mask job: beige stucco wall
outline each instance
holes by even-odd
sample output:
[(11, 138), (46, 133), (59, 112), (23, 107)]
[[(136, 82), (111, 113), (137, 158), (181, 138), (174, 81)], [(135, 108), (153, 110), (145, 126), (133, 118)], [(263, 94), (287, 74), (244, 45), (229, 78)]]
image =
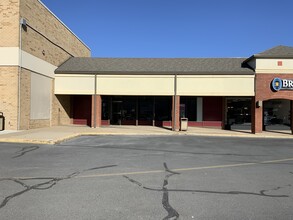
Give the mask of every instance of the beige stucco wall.
[(59, 74), (55, 76), (55, 94), (84, 94), (82, 95), (89, 94), (94, 94), (95, 83), (94, 80), (95, 79), (94, 75), (76, 75), (78, 74), (70, 75), (59, 75)]
[(186, 95), (195, 96), (254, 96), (254, 76), (246, 75), (242, 76), (238, 75), (208, 75), (206, 76), (178, 76), (177, 83), (177, 94), (181, 96), (188, 96)]
[[(270, 59), (258, 58), (255, 60), (256, 64), (256, 68), (255, 72), (258, 73), (268, 73), (266, 74), (276, 73), (281, 74), (279, 73), (289, 74), (293, 74), (293, 59)], [(278, 66), (278, 62), (280, 61), (282, 62), (282, 66)]]
[[(183, 76), (181, 75), (177, 77), (177, 94), (183, 96), (254, 96), (254, 76), (222, 75), (211, 75)], [(174, 95), (175, 76), (169, 75), (97, 75), (97, 94), (104, 95)], [(94, 75), (62, 74), (57, 74), (55, 78), (55, 94), (94, 94)]]
[(155, 76), (151, 75), (141, 75), (137, 76), (125, 75), (122, 76), (118, 75), (98, 75), (97, 80), (97, 93), (103, 95), (170, 95), (174, 94), (174, 76), (167, 76), (159, 75)]

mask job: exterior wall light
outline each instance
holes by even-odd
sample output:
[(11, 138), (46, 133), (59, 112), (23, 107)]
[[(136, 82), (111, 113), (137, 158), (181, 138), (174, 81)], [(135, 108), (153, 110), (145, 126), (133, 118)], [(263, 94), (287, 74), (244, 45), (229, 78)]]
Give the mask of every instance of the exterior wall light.
[(256, 102), (256, 107), (259, 108), (263, 106), (263, 101), (260, 100)]

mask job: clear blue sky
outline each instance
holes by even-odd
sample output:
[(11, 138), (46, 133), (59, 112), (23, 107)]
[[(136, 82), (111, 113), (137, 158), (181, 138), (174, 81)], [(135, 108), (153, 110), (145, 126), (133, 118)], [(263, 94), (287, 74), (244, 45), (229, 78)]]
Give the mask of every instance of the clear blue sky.
[(42, 0), (48, 8), (58, 16), (65, 24), (91, 48), (93, 57), (246, 57), (278, 45), (293, 46), (293, 0), (247, 0), (243, 1), (237, 0), (82, 0)]

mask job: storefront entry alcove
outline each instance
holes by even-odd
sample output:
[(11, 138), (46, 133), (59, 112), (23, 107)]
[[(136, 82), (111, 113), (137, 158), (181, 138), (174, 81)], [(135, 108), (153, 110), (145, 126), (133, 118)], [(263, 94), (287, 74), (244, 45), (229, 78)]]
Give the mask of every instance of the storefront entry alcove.
[(274, 99), (272, 100), (264, 101), (263, 112), (263, 130), (266, 131), (277, 132), (284, 133), (291, 132), (291, 121), (290, 110), (291, 112), (290, 104), (290, 100), (282, 99)]

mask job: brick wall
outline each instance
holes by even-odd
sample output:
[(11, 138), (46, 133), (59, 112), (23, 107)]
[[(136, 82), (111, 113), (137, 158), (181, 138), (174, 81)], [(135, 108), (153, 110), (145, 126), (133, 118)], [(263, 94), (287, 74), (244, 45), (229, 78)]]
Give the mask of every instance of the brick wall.
[(291, 91), (281, 91), (275, 92), (271, 90), (271, 83), (274, 78), (293, 79), (293, 74), (256, 74), (256, 100), (260, 100), (277, 99), (286, 99), (293, 100), (293, 92)]
[[(90, 50), (45, 7), (37, 0), (1, 0), (0, 5), (0, 47), (19, 47), (19, 24), (21, 16), (27, 20), (27, 26), (26, 30), (22, 29), (22, 47), (21, 49), (53, 65), (58, 66), (72, 56), (86, 57), (90, 56)], [(70, 113), (71, 111), (70, 96), (63, 96), (56, 97), (53, 90), (54, 86), (52, 84), (52, 121), (48, 120), (30, 120), (31, 92), (31, 71), (22, 68), (20, 76), (20, 129), (25, 129), (41, 127), (60, 124), (71, 124)], [(0, 112), (4, 112), (5, 120), (5, 129), (17, 129), (18, 107), (18, 67), (6, 66), (0, 68)]]
[[(101, 119), (102, 113), (102, 99), (100, 95), (96, 95), (96, 99), (95, 101), (95, 97), (93, 94), (92, 99), (92, 103), (91, 107), (92, 105), (91, 112), (91, 127), (94, 127), (96, 124), (96, 127), (100, 127), (102, 124), (102, 117)], [(96, 113), (95, 110), (95, 103), (96, 105)], [(96, 122), (93, 120), (96, 119)], [(95, 112), (96, 114), (96, 115), (94, 114)]]
[(1, 0), (0, 3), (0, 47), (17, 47), (19, 44), (19, 34), (18, 36), (19, 30), (19, 0)]
[(22, 32), (23, 37), (22, 40), (22, 49), (27, 52), (56, 66), (58, 66), (72, 56), (86, 57), (90, 56), (90, 52), (88, 48), (79, 40), (56, 18), (37, 0), (21, 0), (20, 11), (20, 15), (26, 19), (28, 26), (27, 30)]
[[(26, 30), (22, 30), (22, 49), (31, 54), (56, 66), (58, 66), (72, 56), (86, 57), (90, 56), (90, 50), (53, 15), (37, 0), (21, 0), (20, 7), (20, 15), (26, 19), (28, 25)], [(72, 122), (71, 117), (71, 109), (70, 96), (60, 96), (56, 97), (54, 93), (54, 82), (52, 85), (52, 97), (51, 122), (47, 120), (29, 120), (29, 128), (45, 127), (52, 125), (60, 125), (69, 124)], [(27, 121), (25, 121), (26, 117), (22, 121), (22, 127), (26, 127)]]
[(15, 130), (17, 129), (18, 105), (18, 67), (0, 67), (0, 100), (0, 112), (4, 112), (5, 122), (5, 129), (8, 130)]
[(274, 78), (293, 79), (293, 74), (256, 74), (256, 95), (254, 99), (252, 101), (252, 132), (254, 133), (258, 133), (262, 132), (263, 128), (263, 107), (256, 107), (257, 101), (264, 101), (272, 99), (284, 99), (293, 100), (293, 91), (281, 91), (283, 90), (276, 92), (272, 91), (271, 87), (271, 83)]
[(23, 69), (22, 70), (20, 77), (21, 86), (20, 89), (20, 130), (25, 130), (30, 128), (30, 110), (31, 104), (30, 106), (31, 88), (31, 75), (30, 71)]
[(29, 128), (31, 129), (45, 127), (49, 127), (50, 125), (50, 120), (45, 119), (43, 120), (30, 120), (30, 125), (29, 125), (30, 127)]
[[(172, 129), (178, 131), (180, 128), (180, 96), (173, 96), (172, 99)], [(175, 103), (175, 98), (176, 100), (176, 106), (174, 105)], [(174, 110), (175, 112), (175, 119), (174, 116)], [(175, 123), (176, 121), (176, 125)]]
[(54, 95), (53, 98), (53, 103), (51, 104), (55, 107), (52, 110), (52, 126), (63, 125), (67, 125), (72, 123), (72, 116), (71, 101), (71, 97), (68, 95)]

